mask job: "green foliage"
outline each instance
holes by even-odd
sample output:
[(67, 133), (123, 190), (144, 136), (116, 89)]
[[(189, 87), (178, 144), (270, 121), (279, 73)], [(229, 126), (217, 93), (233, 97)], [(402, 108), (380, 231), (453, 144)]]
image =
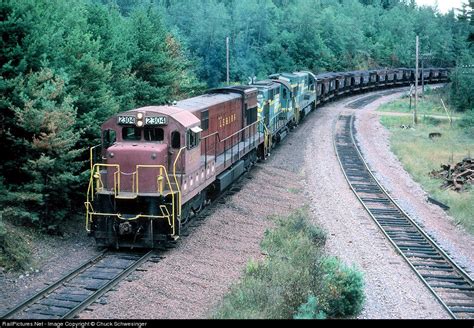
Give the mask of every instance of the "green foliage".
[(350, 268), (344, 265), (336, 258), (326, 258), (321, 263), (321, 268), (323, 273), (321, 285), (322, 287), (320, 299), (321, 299), (322, 307), (329, 317), (343, 317), (355, 315), (361, 311), (364, 300), (364, 295), (363, 290), (364, 286), (362, 274), (354, 268)]
[(0, 212), (0, 267), (7, 269), (26, 269), (30, 261), (30, 257), (31, 253), (27, 245), (26, 241), (19, 233), (12, 229), (7, 229), (7, 224), (3, 221), (2, 212)]
[(298, 308), (298, 312), (294, 315), (293, 319), (326, 319), (326, 314), (321, 310), (317, 297), (310, 295), (307, 302), (303, 304)]
[(23, 155), (24, 162), (18, 162), (18, 167), (28, 179), (23, 185), (12, 188), (11, 206), (17, 207), (18, 213), (27, 211), (31, 212), (31, 223), (37, 223), (42, 226), (54, 226), (63, 220), (71, 209), (70, 195), (79, 182), (77, 173), (82, 164), (77, 158), (82, 150), (73, 149), (80, 137), (79, 132), (75, 131), (76, 110), (72, 104), (72, 98), (66, 94), (66, 80), (49, 69), (43, 69), (37, 73), (28, 74), (24, 79), (17, 79), (18, 88), (22, 90), (19, 96), (21, 106), (12, 108), (17, 126), (21, 130), (23, 138), (8, 134), (9, 140), (27, 155), (26, 159)]
[(466, 40), (471, 29), (468, 20), (458, 19), (453, 12), (443, 15), (430, 7), (418, 8), (408, 1), (385, 0), (381, 1), (321, 1), (294, 0), (290, 1), (264, 0), (259, 1), (247, 0), (232, 1), (214, 0), (189, 1), (185, 0), (168, 1), (162, 0), (154, 3), (162, 11), (168, 25), (176, 32), (198, 64), (198, 77), (212, 87), (224, 82), (226, 74), (225, 39), (230, 36), (230, 68), (231, 80), (246, 83), (251, 75), (264, 79), (269, 73), (307, 69), (317, 72), (363, 69), (374, 67), (414, 67), (415, 49), (415, 36), (420, 34), (421, 54), (432, 54), (424, 62), (424, 66), (452, 66), (461, 59), (468, 60), (474, 58), (474, 50)]
[(132, 39), (135, 50), (131, 55), (131, 68), (137, 78), (137, 82), (136, 101), (138, 105), (158, 104), (172, 101), (175, 98), (184, 93), (193, 93), (192, 88), (200, 89), (200, 85), (192, 78), (188, 78), (187, 70), (189, 69), (189, 62), (183, 60), (181, 48), (178, 41), (171, 34), (167, 33), (161, 21), (161, 17), (156, 8), (150, 6), (146, 8), (139, 8), (131, 14), (130, 25), (131, 41)]
[(0, 30), (2, 34), (0, 53), (1, 65), (0, 92), (0, 136), (1, 168), (5, 186), (9, 191), (9, 196), (0, 199), (5, 219), (39, 226), (54, 232), (62, 221), (80, 206), (87, 175), (86, 148), (97, 143), (100, 137), (100, 124), (120, 110), (127, 110), (140, 105), (151, 105), (181, 98), (201, 91), (202, 87), (190, 68), (191, 64), (177, 39), (163, 25), (158, 11), (151, 5), (140, 7), (138, 1), (121, 1), (128, 9), (123, 11), (112, 1), (97, 2), (85, 0), (71, 2), (64, 0), (47, 1), (25, 0), (21, 1), (5, 0), (0, 3)]
[(356, 314), (363, 304), (363, 287), (361, 275), (352, 269), (348, 269), (334, 259), (325, 259), (320, 252), (325, 240), (325, 234), (318, 228), (309, 223), (307, 219), (307, 209), (301, 209), (289, 216), (275, 219), (277, 226), (273, 229), (267, 231), (261, 245), (266, 257), (263, 261), (249, 261), (244, 276), (239, 283), (233, 286), (231, 292), (225, 296), (214, 317), (219, 318), (267, 318), (278, 319), (338, 317)]
[(464, 114), (459, 124), (460, 127), (464, 128), (467, 134), (470, 135), (474, 140), (474, 109), (471, 109)]
[(452, 102), (455, 107), (457, 111), (464, 112), (474, 111), (474, 68), (463, 68), (461, 67), (454, 70), (451, 75), (451, 85), (450, 94)]

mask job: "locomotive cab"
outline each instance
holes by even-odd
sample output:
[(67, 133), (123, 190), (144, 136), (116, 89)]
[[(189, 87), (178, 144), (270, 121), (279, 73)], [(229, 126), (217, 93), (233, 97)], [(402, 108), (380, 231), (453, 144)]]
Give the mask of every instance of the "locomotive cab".
[(190, 113), (170, 106), (159, 107), (145, 107), (121, 113), (111, 118), (102, 125), (102, 146), (100, 163), (91, 163), (91, 178), (86, 205), (88, 214), (88, 228), (94, 236), (99, 246), (132, 247), (136, 244), (152, 248), (156, 242), (163, 241), (178, 236), (180, 227), (181, 177), (199, 166), (199, 161), (189, 161), (190, 158), (200, 158), (200, 120)]
[(177, 239), (184, 225), (214, 197), (242, 175), (247, 169), (267, 152), (264, 142), (268, 136), (259, 126), (263, 124), (257, 117), (257, 88), (236, 86), (229, 88), (211, 90), (206, 94), (180, 101), (172, 106), (153, 106), (140, 108), (121, 113), (111, 118), (102, 125), (102, 140), (101, 161), (95, 161), (91, 148), (91, 173), (86, 199), (86, 229), (94, 236), (98, 246), (134, 248), (157, 248), (164, 242)]

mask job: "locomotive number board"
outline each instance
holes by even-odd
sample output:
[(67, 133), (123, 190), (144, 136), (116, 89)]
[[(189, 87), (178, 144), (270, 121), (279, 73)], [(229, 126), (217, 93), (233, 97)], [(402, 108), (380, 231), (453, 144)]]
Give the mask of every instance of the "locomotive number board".
[(145, 125), (167, 125), (168, 123), (168, 118), (163, 116), (156, 116), (154, 117), (145, 117)]
[(118, 116), (118, 120), (117, 123), (123, 125), (136, 124), (136, 117), (134, 116)]
[[(168, 123), (168, 117), (162, 116), (156, 116), (154, 117), (145, 117), (145, 125), (167, 125)], [(117, 121), (118, 125), (135, 125), (137, 122), (137, 118), (134, 116), (118, 116)]]

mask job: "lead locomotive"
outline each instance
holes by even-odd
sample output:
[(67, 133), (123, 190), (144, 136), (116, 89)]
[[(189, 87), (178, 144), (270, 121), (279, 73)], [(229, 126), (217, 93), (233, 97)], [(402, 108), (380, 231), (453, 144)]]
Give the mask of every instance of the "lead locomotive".
[[(150, 106), (123, 112), (111, 118), (102, 125), (102, 145), (90, 148), (91, 172), (86, 199), (86, 228), (95, 238), (98, 246), (117, 247), (156, 248), (165, 241), (177, 239), (183, 226), (211, 200), (227, 188), (259, 159), (264, 159), (275, 145), (288, 135), (289, 131), (320, 104), (343, 95), (398, 85), (409, 85), (414, 79), (414, 69), (395, 69), (322, 74), (316, 76), (310, 72), (283, 73), (271, 75), (268, 80), (255, 82), (249, 86), (238, 86), (212, 90), (203, 95), (181, 101), (171, 106)], [(422, 76), (427, 83), (447, 81), (448, 69), (427, 69)]]

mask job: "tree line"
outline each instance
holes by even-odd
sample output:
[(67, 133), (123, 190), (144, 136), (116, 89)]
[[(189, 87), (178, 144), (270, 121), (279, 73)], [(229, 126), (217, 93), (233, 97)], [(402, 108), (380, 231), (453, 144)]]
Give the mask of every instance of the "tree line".
[(175, 99), (201, 92), (204, 86), (198, 81), (178, 39), (166, 29), (156, 6), (137, 6), (125, 17), (113, 1), (106, 5), (91, 1), (43, 0), (4, 0), (0, 6), (2, 44), (0, 48), (1, 71), (0, 128), (0, 148), (1, 158), (0, 197), (2, 204), (2, 216), (17, 222), (33, 224), (55, 232), (66, 218), (82, 207), (85, 185), (88, 180), (87, 148), (98, 143), (101, 123), (117, 112), (140, 106), (165, 103)]
[[(384, 67), (415, 67), (415, 36), (420, 35), (420, 54), (427, 54), (425, 66), (451, 67), (460, 62), (470, 62), (473, 57), (473, 50), (466, 41), (471, 28), (468, 11), (458, 15), (453, 12), (443, 15), (430, 7), (417, 7), (414, 1), (386, 0), (231, 0), (204, 0), (198, 1), (176, 0), (158, 0), (154, 3), (160, 10), (167, 24), (186, 45), (192, 57), (198, 60), (197, 72), (199, 79), (207, 82), (211, 86), (215, 86), (225, 80), (226, 73), (225, 42), (226, 36), (230, 36), (231, 80), (246, 83), (251, 76), (265, 78), (269, 73), (305, 69), (315, 72), (338, 71)], [(122, 0), (118, 2), (130, 5), (134, 0)]]
[(146, 105), (160, 104), (201, 93), (205, 88), (218, 86), (224, 82), (226, 73), (225, 37), (230, 37), (231, 81), (246, 83), (249, 77), (265, 78), (269, 73), (307, 69), (315, 72), (352, 70), (379, 67), (414, 67), (414, 35), (420, 35), (422, 52), (431, 54), (425, 65), (446, 66), (472, 62), (474, 50), (467, 40), (472, 30), (472, 13), (466, 11), (458, 15), (452, 12), (444, 15), (429, 7), (418, 8), (413, 1), (389, 0), (202, 0), (198, 1), (178, 0), (3, 0), (0, 5), (0, 28), (2, 35), (0, 54), (1, 70), (0, 95), (0, 191), (1, 215), (15, 222), (33, 224), (54, 232), (73, 213), (80, 212), (88, 176), (88, 147), (98, 143), (101, 123), (115, 113)]

